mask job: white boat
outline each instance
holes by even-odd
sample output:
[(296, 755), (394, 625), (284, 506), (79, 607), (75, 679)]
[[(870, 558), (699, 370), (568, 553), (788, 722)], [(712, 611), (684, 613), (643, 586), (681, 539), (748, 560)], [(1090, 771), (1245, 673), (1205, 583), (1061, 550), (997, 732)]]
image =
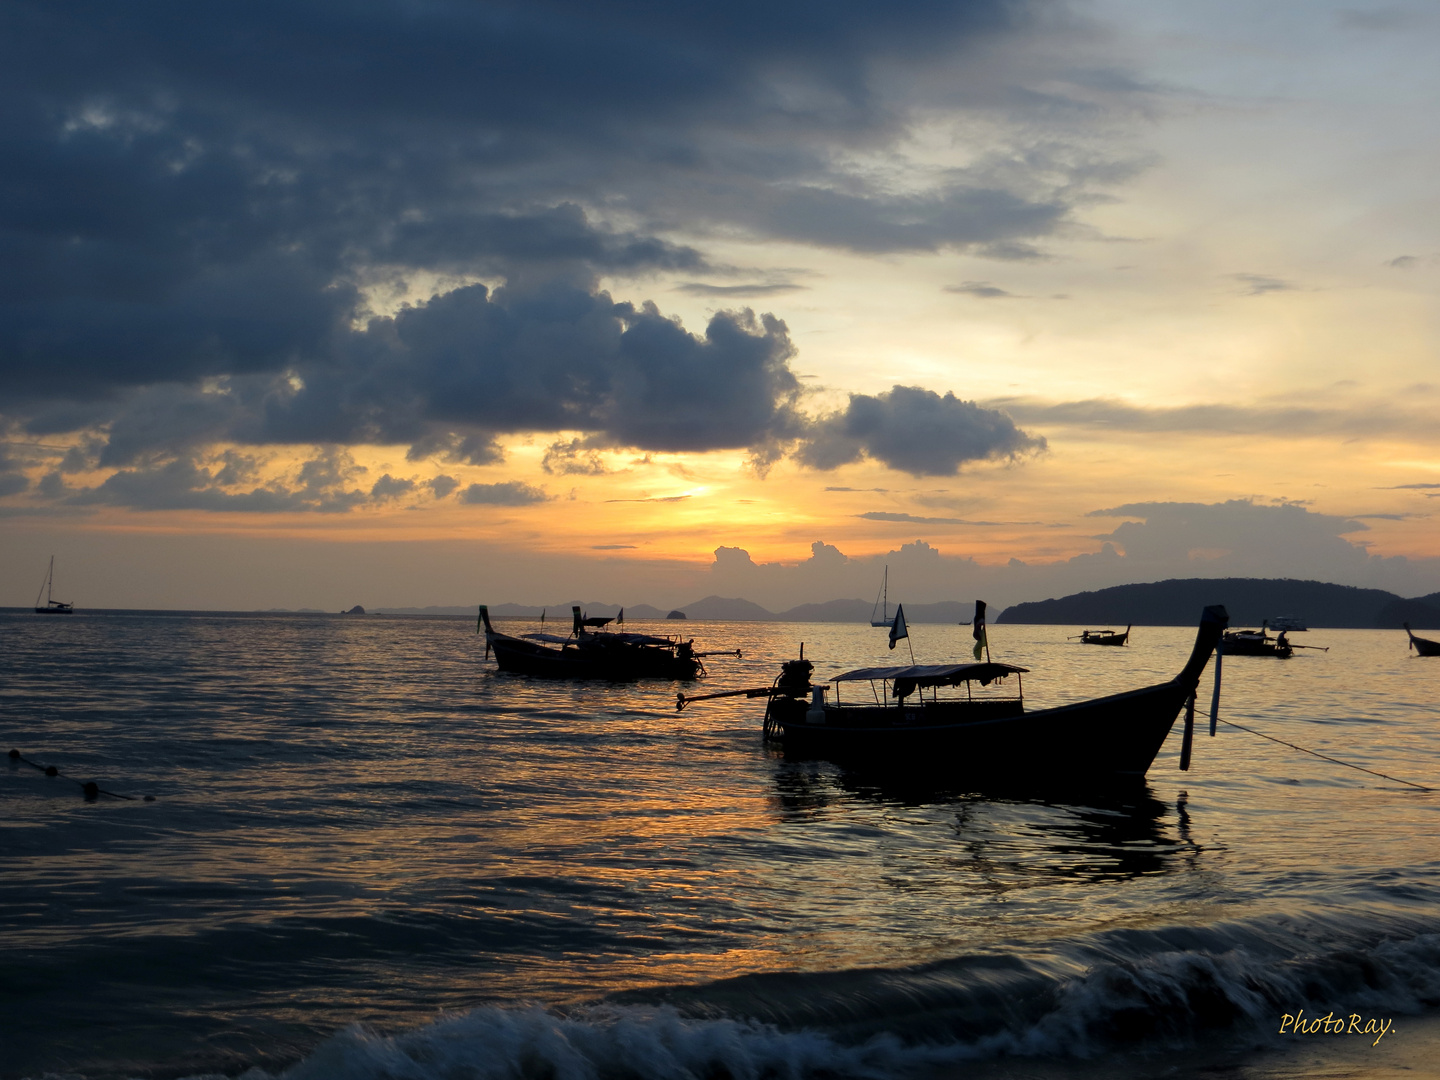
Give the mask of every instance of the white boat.
[(1268, 621), (1271, 629), (1277, 632), (1304, 632), (1308, 630), (1307, 626), (1294, 615), (1282, 615)]

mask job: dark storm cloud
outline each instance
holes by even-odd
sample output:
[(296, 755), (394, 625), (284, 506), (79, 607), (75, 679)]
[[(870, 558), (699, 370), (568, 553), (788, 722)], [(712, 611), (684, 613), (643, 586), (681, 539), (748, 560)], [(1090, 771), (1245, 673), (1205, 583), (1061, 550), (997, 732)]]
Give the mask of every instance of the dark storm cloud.
[(916, 476), (954, 475), (965, 462), (1016, 457), (1045, 449), (1045, 440), (1027, 435), (1004, 413), (961, 400), (949, 392), (942, 396), (921, 388), (896, 385), (888, 392), (877, 395), (852, 394), (846, 409), (821, 419), (810, 429), (795, 455), (802, 464), (819, 469), (832, 469), (868, 456), (889, 467)]
[[(804, 187), (773, 193), (769, 200), (751, 200), (744, 209), (736, 206), (733, 216), (763, 235), (842, 248), (863, 253), (907, 251), (935, 251), (942, 248), (1008, 244), (1015, 237), (1038, 237), (1054, 233), (1070, 209), (1060, 198), (1036, 200), (1005, 190), (983, 186), (962, 185), (925, 197), (900, 198), (871, 192), (851, 193), (820, 187)], [(999, 247), (995, 253), (1011, 251), (1008, 247)]]
[(468, 486), (458, 497), (462, 503), (474, 505), (493, 505), (517, 507), (550, 501), (551, 497), (542, 489), (517, 481), (485, 484), (475, 483)]
[[(873, 253), (965, 247), (996, 257), (1032, 257), (1092, 185), (1107, 182), (1103, 165), (1030, 151), (1015, 168), (976, 165), (900, 193), (844, 164), (854, 152), (888, 151), (905, 137), (931, 71), (945, 85), (944, 108), (1023, 109), (1023, 92), (953, 78), (969, 51), (1019, 39), (1033, 23), (1029, 0), (913, 0), (685, 5), (568, 2), (264, 3), (208, 7), (163, 0), (115, 5), (14, 0), (0, 9), (0, 407), (26, 436), (99, 433), (87, 464), (121, 471), (85, 499), (215, 501), (196, 452), (213, 444), (408, 445), (410, 458), (485, 465), (502, 459), (497, 436), (518, 431), (584, 431), (588, 450), (619, 445), (670, 452), (748, 447), (759, 469), (802, 434), (790, 341), (780, 320), (727, 311), (693, 334), (648, 305), (617, 304), (595, 285), (602, 275), (713, 274), (704, 252), (671, 236), (749, 235)], [(824, 424), (807, 445), (808, 460), (828, 467), (863, 453), (908, 471), (952, 473), (962, 461), (1027, 449), (1026, 438), (948, 404), (939, 446), (912, 446), (856, 401), (844, 425)], [(372, 319), (367, 288), (438, 280), (451, 281), (428, 302)], [(772, 296), (799, 286), (775, 282), (681, 288), (718, 296)], [(582, 471), (592, 459), (572, 455), (557, 471)], [(503, 288), (453, 285), (482, 278)]]
[(25, 491), (29, 486), (29, 481), (22, 471), (22, 463), (12, 457), (5, 444), (0, 441), (0, 497)]
[(83, 411), (88, 423), (107, 422), (107, 437), (96, 442), (98, 467), (121, 467), (160, 453), (180, 454), (220, 442), (247, 444), (410, 444), (409, 458), (484, 465), (502, 460), (495, 433), (584, 429), (591, 441), (554, 446), (546, 461), (552, 472), (604, 472), (592, 451), (598, 446), (622, 445), (663, 452), (743, 448), (792, 437), (803, 423), (793, 409), (800, 385), (787, 363), (794, 351), (782, 321), (744, 311), (714, 314), (702, 335), (692, 334), (648, 305), (637, 308), (583, 288), (552, 282), (527, 291), (468, 286), (337, 336), (339, 355), (330, 361), (295, 365), (287, 374), (227, 378), (200, 385), (162, 384), (140, 388)]

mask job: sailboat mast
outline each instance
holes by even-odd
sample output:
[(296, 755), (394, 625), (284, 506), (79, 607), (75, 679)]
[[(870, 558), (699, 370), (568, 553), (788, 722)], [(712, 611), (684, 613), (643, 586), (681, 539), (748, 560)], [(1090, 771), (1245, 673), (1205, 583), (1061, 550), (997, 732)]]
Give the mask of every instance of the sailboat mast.
[(53, 565), (54, 557), (52, 554), (46, 576), (35, 602), (35, 606), (38, 610), (40, 603), (40, 597), (45, 595), (47, 606), (49, 606), (50, 594), (53, 581)]

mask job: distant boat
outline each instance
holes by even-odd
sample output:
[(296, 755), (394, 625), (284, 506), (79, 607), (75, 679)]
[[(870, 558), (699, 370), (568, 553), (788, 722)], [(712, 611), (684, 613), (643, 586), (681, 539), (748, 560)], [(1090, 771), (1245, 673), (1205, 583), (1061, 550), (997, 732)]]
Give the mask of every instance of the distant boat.
[(1276, 637), (1271, 638), (1267, 632), (1269, 624), (1266, 619), (1259, 630), (1227, 631), (1222, 637), (1220, 648), (1225, 655), (1240, 656), (1272, 656), (1278, 658), (1290, 658), (1296, 648), (1310, 649), (1316, 651), (1328, 651), (1328, 647), (1296, 645), (1287, 640), (1287, 631), (1282, 630)]
[[(48, 614), (66, 614), (73, 613), (73, 604), (51, 599), (51, 592), (53, 584), (54, 557), (52, 554), (47, 573), (36, 600), (34, 609), (35, 613)], [(40, 598), (42, 594), (46, 599), (45, 606), (40, 606)]]
[[(1188, 768), (1193, 729), (1193, 704), (1200, 677), (1229, 618), (1223, 606), (1205, 608), (1190, 657), (1181, 672), (1167, 682), (1122, 693), (1033, 712), (1025, 711), (1019, 680), (1027, 668), (995, 662), (875, 667), (846, 672), (818, 685), (811, 683), (814, 664), (803, 657), (785, 662), (773, 686), (677, 698), (678, 709), (704, 698), (730, 697), (767, 698), (763, 732), (783, 742), (786, 753), (865, 763), (898, 758), (906, 768), (940, 768), (965, 776), (1063, 779), (1066, 783), (1097, 783), (1144, 776), (1188, 701), (1192, 707), (1187, 713), (1181, 768)], [(856, 695), (859, 701), (838, 701), (842, 685), (867, 682), (873, 693)], [(1006, 681), (1015, 675), (1015, 690), (984, 693), (982, 688)], [(947, 696), (936, 691), (953, 687)]]
[(644, 678), (690, 681), (706, 674), (701, 658), (718, 655), (739, 655), (739, 651), (696, 653), (691, 640), (665, 636), (598, 630), (615, 619), (584, 616), (578, 606), (573, 608), (573, 627), (569, 636), (552, 633), (530, 633), (517, 637), (495, 631), (486, 605), (480, 605), (477, 631), (483, 631), (488, 652), (493, 650), (500, 671), (554, 679), (602, 679), (624, 682)]
[(1280, 615), (1270, 621), (1270, 628), (1277, 632), (1305, 632), (1309, 629), (1303, 622), (1293, 615)]
[(1131, 627), (1127, 626), (1124, 632), (1113, 630), (1084, 630), (1078, 638), (1082, 644), (1104, 645), (1111, 646), (1123, 646), (1127, 644)]
[(1411, 632), (1409, 622), (1402, 624), (1408, 635), (1410, 647), (1414, 648), (1419, 656), (1440, 656), (1440, 642), (1418, 637)]
[[(888, 565), (886, 565), (882, 582), (882, 589), (877, 598), (876, 604), (872, 607), (872, 617), (869, 624), (873, 627), (890, 627), (893, 623), (893, 616), (888, 615)], [(877, 618), (875, 612), (878, 607), (881, 615)]]

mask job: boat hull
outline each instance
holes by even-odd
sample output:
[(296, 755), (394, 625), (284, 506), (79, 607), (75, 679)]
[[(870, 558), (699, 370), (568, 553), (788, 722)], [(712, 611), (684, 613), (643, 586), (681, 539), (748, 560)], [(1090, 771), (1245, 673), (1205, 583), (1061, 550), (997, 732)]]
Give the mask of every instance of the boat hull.
[(1281, 645), (1274, 641), (1253, 641), (1228, 639), (1223, 642), (1222, 649), (1225, 656), (1261, 656), (1283, 658), (1290, 658), (1293, 654), (1293, 648), (1288, 645)]
[(487, 635), (487, 643), (494, 654), (499, 671), (550, 679), (578, 679), (620, 681), (633, 681), (646, 678), (687, 681), (697, 678), (700, 673), (700, 662), (696, 659), (675, 656), (671, 651), (652, 647), (627, 645), (591, 639), (582, 644), (553, 648), (506, 635), (492, 633)]
[(844, 763), (904, 760), (911, 767), (940, 767), (958, 774), (981, 776), (1060, 776), (1119, 779), (1143, 777), (1163, 745), (1191, 691), (1176, 681), (1051, 709), (1025, 712), (1020, 701), (958, 702), (947, 710), (942, 705), (865, 707), (825, 706), (823, 724), (818, 711), (805, 700), (778, 700), (773, 703), (772, 720), (788, 756), (820, 757)]
[(1419, 637), (1413, 634), (1406, 624), (1406, 628), (1410, 644), (1416, 651), (1418, 655), (1427, 657), (1440, 656), (1440, 643), (1432, 640)]

